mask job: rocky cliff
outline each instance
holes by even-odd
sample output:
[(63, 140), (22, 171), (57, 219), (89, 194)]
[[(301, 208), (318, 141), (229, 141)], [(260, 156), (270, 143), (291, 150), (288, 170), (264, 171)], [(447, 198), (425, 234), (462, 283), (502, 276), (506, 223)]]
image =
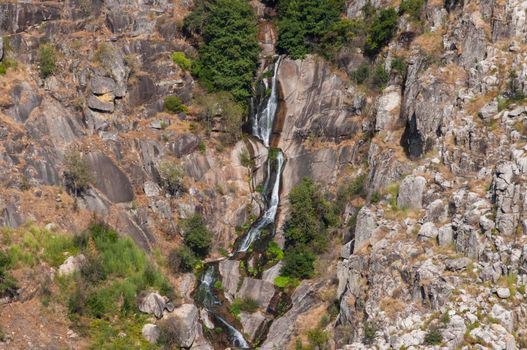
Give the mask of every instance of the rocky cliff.
[[(391, 71), (382, 89), (365, 87), (352, 77), (359, 66), (368, 59), (359, 50), (345, 48), (333, 62), (314, 54), (298, 60), (283, 56), (276, 73), (279, 105), (273, 128), (271, 147), (283, 150), (284, 158), (275, 240), (282, 248), (289, 209), (288, 194), (304, 177), (310, 177), (336, 202), (339, 191), (360, 179), (362, 191), (346, 198), (339, 226), (334, 231), (329, 249), (318, 258), (315, 277), (284, 289), (274, 285), (282, 263), (251, 276), (248, 272), (257, 262), (226, 260), (218, 262), (221, 301), (248, 298), (259, 301), (257, 312), (242, 312), (235, 321), (246, 338), (263, 349), (292, 349), (313, 342), (314, 330), (325, 335), (315, 349), (527, 349), (527, 186), (527, 109), (525, 105), (527, 92), (527, 0), (493, 0), (424, 1), (419, 22), (404, 14), (399, 17), (395, 35), (373, 62)], [(147, 254), (167, 256), (170, 249), (181, 245), (182, 222), (196, 212), (202, 214), (213, 235), (213, 248), (207, 260), (216, 263), (265, 209), (265, 199), (258, 189), (265, 181), (270, 151), (249, 134), (233, 144), (224, 145), (222, 127), (204, 127), (193, 104), (203, 91), (190, 73), (171, 59), (173, 51), (195, 56), (197, 48), (183, 32), (183, 19), (192, 7), (192, 1), (99, 1), (73, 0), (61, 2), (0, 2), (0, 62), (10, 64), (0, 80), (0, 224), (14, 230), (32, 223), (56, 231), (81, 232), (95, 216), (132, 238)], [(34, 298), (42, 289), (34, 276), (55, 276), (48, 265), (23, 271), (21, 291), (0, 296), (0, 348), (16, 349), (88, 348), (86, 339), (71, 334), (64, 310), (53, 310), (63, 316), (55, 323)], [(177, 325), (180, 346), (193, 349), (225, 349), (227, 336), (216, 334), (206, 309), (195, 307), (196, 277), (191, 272), (169, 278), (182, 302), (175, 310), (160, 295), (150, 295), (144, 306)], [(251, 2), (260, 20), (261, 67), (275, 51), (276, 33), (268, 17), (274, 15), (271, 2)], [(78, 152), (93, 174), (87, 189), (79, 194), (67, 189), (67, 160), (72, 151)], [(38, 50), (50, 42), (57, 48), (57, 69), (51, 76), (42, 77)], [(366, 3), (378, 8), (400, 5), (400, 1), (347, 1), (345, 14), (349, 20), (362, 18)], [(181, 190), (171, 194), (163, 187), (162, 168), (168, 161), (181, 171)], [(164, 97), (176, 94), (189, 109), (169, 114), (164, 107)], [(143, 332), (148, 340), (158, 339), (158, 327), (151, 324)], [(405, 68), (396, 74), (392, 64), (404, 57)]]

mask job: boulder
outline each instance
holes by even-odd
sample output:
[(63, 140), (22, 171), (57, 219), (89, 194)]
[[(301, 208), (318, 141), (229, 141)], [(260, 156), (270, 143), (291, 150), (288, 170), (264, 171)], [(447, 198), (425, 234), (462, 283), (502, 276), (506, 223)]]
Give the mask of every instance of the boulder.
[(443, 341), (448, 344), (450, 349), (457, 348), (463, 341), (464, 335), (466, 331), (466, 326), (463, 317), (457, 315), (453, 315), (450, 319), (449, 323), (446, 326), (442, 331)]
[(90, 109), (100, 112), (103, 112), (112, 113), (114, 110), (113, 96), (107, 98), (108, 95), (104, 95), (100, 96), (90, 95), (87, 100), (87, 104)]
[(70, 275), (74, 273), (79, 271), (86, 262), (86, 257), (82, 254), (80, 254), (76, 256), (71, 256), (67, 258), (63, 264), (59, 266), (58, 272), (59, 276), (63, 276)]
[(502, 305), (498, 304), (494, 304), (491, 311), (491, 315), (493, 318), (498, 320), (501, 325), (506, 328), (508, 332), (512, 332), (514, 329), (514, 321), (513, 312), (504, 308)]
[(277, 263), (277, 264), (266, 270), (262, 273), (262, 280), (266, 281), (270, 283), (274, 284), (274, 280), (280, 275), (280, 271), (283, 265), (283, 261), (281, 261)]
[(397, 200), (397, 204), (399, 208), (420, 209), (422, 208), (422, 204), (423, 192), (425, 188), (426, 182), (425, 177), (410, 175), (405, 178), (401, 183), (399, 188), (399, 192)]
[(479, 113), (479, 117), (484, 120), (488, 121), (498, 113), (498, 102), (496, 101), (492, 101), (483, 106)]
[(453, 243), (453, 232), (451, 223), (443, 226), (438, 230), (438, 242), (440, 246), (447, 246)]
[(114, 80), (110, 78), (106, 77), (99, 76), (95, 76), (91, 78), (90, 84), (92, 93), (96, 95), (103, 95), (111, 93), (115, 90), (116, 86), (116, 84)]
[(134, 199), (134, 192), (131, 184), (127, 176), (120, 168), (116, 166), (112, 159), (100, 152), (93, 152), (87, 155), (92, 170), (95, 176), (95, 187), (103, 193), (108, 199), (114, 203), (129, 202)]
[(389, 86), (383, 90), (383, 94), (379, 98), (377, 102), (377, 107), (375, 123), (375, 130), (380, 131), (384, 130), (389, 131), (396, 127), (399, 119), (401, 102), (401, 92), (399, 86)]
[(226, 299), (230, 302), (232, 302), (236, 293), (239, 283), (240, 279), (239, 266), (240, 262), (236, 260), (223, 260), (218, 265), (220, 276), (221, 274), (223, 288)]
[(497, 288), (496, 293), (500, 299), (506, 299), (510, 297), (511, 295), (509, 288)]
[(161, 189), (158, 184), (152, 181), (146, 181), (143, 185), (143, 190), (146, 196), (149, 197), (155, 197), (160, 195), (161, 193)]
[(153, 324), (145, 324), (142, 329), (142, 334), (145, 339), (149, 342), (153, 344), (157, 343), (160, 333), (159, 327)]
[(163, 312), (166, 308), (170, 310), (173, 309), (173, 305), (167, 301), (167, 299), (156, 292), (150, 292), (140, 296), (138, 302), (138, 306), (140, 311), (148, 314), (154, 314), (155, 317), (159, 319), (159, 318), (163, 317)]
[(273, 284), (269, 282), (257, 279), (251, 278), (245, 278), (240, 289), (236, 294), (236, 298), (250, 298), (256, 301), (259, 305), (259, 306), (265, 310), (268, 306), (275, 292), (275, 288)]
[(183, 134), (177, 134), (174, 141), (172, 141), (167, 144), (167, 148), (177, 157), (181, 157), (191, 153), (195, 151), (198, 147), (201, 141), (199, 137), (193, 134), (189, 133), (185, 133)]
[(423, 240), (434, 239), (438, 236), (438, 230), (434, 223), (430, 222), (427, 222), (422, 225), (418, 233), (418, 237)]
[(194, 304), (184, 304), (174, 310), (172, 314), (164, 321), (166, 327), (171, 327), (176, 339), (175, 338), (176, 345), (186, 348), (191, 347), (197, 334), (197, 330), (199, 326), (198, 319), (199, 321), (199, 312), (197, 308)]
[(368, 207), (364, 207), (358, 212), (355, 233), (355, 237), (353, 253), (355, 253), (359, 251), (370, 244), (370, 238), (372, 237), (373, 233), (377, 227), (376, 219), (374, 214)]
[(258, 311), (254, 313), (240, 312), (240, 322), (242, 325), (244, 334), (246, 334), (252, 342), (256, 337), (258, 331), (262, 325), (266, 320), (265, 316), (262, 312)]

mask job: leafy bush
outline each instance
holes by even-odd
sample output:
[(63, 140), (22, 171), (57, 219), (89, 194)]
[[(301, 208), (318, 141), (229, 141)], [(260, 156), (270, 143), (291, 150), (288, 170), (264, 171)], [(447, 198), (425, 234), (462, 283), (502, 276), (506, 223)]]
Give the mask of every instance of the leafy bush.
[(385, 70), (383, 64), (376, 64), (374, 74), (372, 82), (373, 86), (379, 89), (381, 89), (388, 83), (389, 79), (389, 72)]
[(399, 8), (399, 13), (402, 14), (408, 14), (415, 20), (419, 20), (420, 18), (422, 8), (424, 4), (424, 0), (402, 0), (400, 5)]
[(188, 111), (188, 109), (181, 101), (177, 96), (172, 95), (170, 96), (165, 97), (164, 102), (164, 106), (165, 110), (171, 113), (175, 113), (186, 112)]
[(369, 28), (364, 49), (366, 54), (370, 56), (376, 56), (381, 50), (392, 38), (396, 28), (398, 19), (397, 12), (392, 8), (387, 8), (380, 11), (379, 15), (374, 18), (370, 27)]
[(425, 344), (430, 345), (439, 345), (442, 343), (443, 339), (442, 335), (439, 329), (435, 328), (429, 330), (425, 336), (424, 340)]
[(208, 254), (212, 244), (212, 235), (206, 226), (203, 218), (200, 214), (196, 214), (184, 221), (183, 229), (184, 231), (184, 239), (185, 245), (189, 247), (194, 253), (201, 257), (204, 257)]
[(278, 37), (277, 48), (279, 52), (286, 54), (295, 59), (302, 58), (312, 50), (315, 44), (319, 43), (330, 27), (335, 33), (343, 29), (341, 28), (332, 27), (338, 22), (343, 3), (341, 0), (328, 0), (324, 1), (314, 0), (306, 0), (302, 1), (290, 0), (280, 0), (278, 4), (278, 13), (279, 17), (278, 26)]
[(159, 174), (161, 182), (161, 186), (171, 195), (176, 195), (179, 193), (184, 191), (183, 178), (183, 172), (180, 167), (174, 161), (166, 160), (161, 162), (159, 166)]
[(197, 97), (194, 102), (199, 109), (199, 114), (200, 120), (204, 123), (208, 130), (212, 129), (214, 119), (219, 117), (221, 130), (226, 134), (226, 143), (234, 143), (240, 139), (242, 132), (243, 119), (245, 112), (245, 108), (239, 103), (235, 101), (230, 93), (224, 92), (218, 92), (220, 93), (206, 94), (202, 94)]
[(83, 193), (88, 189), (90, 184), (94, 179), (88, 160), (82, 157), (81, 153), (71, 148), (65, 155), (64, 160), (64, 173), (65, 185), (67, 189), (77, 196)]
[(375, 339), (377, 336), (378, 329), (376, 325), (372, 324), (373, 323), (366, 322), (363, 326), (364, 334), (363, 338), (363, 342), (368, 345), (372, 344)]
[(357, 84), (361, 84), (368, 80), (370, 76), (370, 65), (366, 62), (364, 62), (355, 70), (351, 72), (351, 77)]
[(309, 278), (313, 277), (314, 273), (314, 268), (315, 256), (307, 247), (303, 246), (296, 246), (287, 250), (284, 259), (284, 264), (280, 272), (281, 275), (294, 278), (302, 279)]
[(185, 27), (202, 34), (203, 42), (199, 49), (199, 56), (193, 67), (193, 74), (199, 79), (201, 84), (210, 92), (218, 92), (223, 91), (230, 92), (237, 102), (246, 102), (252, 95), (252, 85), (257, 66), (258, 56), (260, 49), (257, 39), (256, 20), (253, 10), (246, 0), (221, 0), (213, 1), (203, 0), (196, 3), (195, 8), (196, 13), (191, 14), (185, 21)]
[(396, 57), (392, 60), (391, 67), (391, 71), (400, 75), (403, 79), (406, 75), (407, 69), (407, 65), (404, 59), (400, 57)]
[(53, 74), (56, 69), (56, 51), (54, 47), (50, 44), (42, 44), (39, 49), (39, 58), (40, 72), (40, 76), (44, 79)]
[(171, 56), (172, 59), (174, 63), (184, 70), (190, 70), (190, 69), (192, 65), (192, 61), (188, 58), (186, 56), (184, 52), (173, 52)]
[(278, 261), (283, 260), (284, 256), (284, 253), (282, 249), (273, 241), (274, 242), (270, 242), (268, 246), (267, 245), (266, 254), (267, 258), (272, 261)]
[(171, 271), (176, 274), (182, 272), (191, 272), (193, 269), (197, 261), (197, 259), (191, 249), (186, 246), (182, 246), (176, 250), (170, 250), (168, 257), (168, 265)]
[(244, 312), (252, 313), (256, 312), (259, 306), (258, 302), (255, 300), (251, 298), (247, 297), (248, 298), (236, 298), (231, 305), (230, 311), (232, 315), (238, 318), (240, 313), (243, 311)]

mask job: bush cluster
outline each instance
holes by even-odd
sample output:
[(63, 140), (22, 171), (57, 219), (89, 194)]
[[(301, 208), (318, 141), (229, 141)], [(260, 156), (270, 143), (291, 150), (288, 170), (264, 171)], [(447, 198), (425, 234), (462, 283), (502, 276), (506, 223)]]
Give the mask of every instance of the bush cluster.
[(40, 72), (40, 76), (44, 79), (51, 75), (55, 72), (56, 68), (56, 51), (54, 47), (50, 44), (42, 44), (39, 49), (39, 58)]
[(164, 98), (164, 107), (166, 111), (170, 113), (174, 113), (187, 112), (188, 108), (182, 103), (179, 97), (172, 95)]
[(212, 245), (212, 234), (206, 226), (204, 218), (199, 214), (194, 214), (193, 216), (183, 221), (184, 246), (169, 252), (168, 263), (169, 267), (173, 273), (186, 272), (190, 272), (197, 266), (201, 259), (207, 256)]
[(174, 63), (178, 65), (181, 69), (186, 70), (190, 70), (192, 65), (192, 61), (188, 58), (186, 56), (184, 52), (173, 52), (171, 56), (172, 59)]
[(260, 49), (257, 38), (256, 19), (253, 10), (248, 2), (244, 0), (202, 0), (196, 2), (194, 10), (185, 20), (185, 31), (193, 33), (199, 33), (203, 39), (199, 49), (199, 55), (192, 68), (193, 73), (204, 87), (211, 92), (225, 91), (231, 93), (236, 101), (245, 103), (252, 95), (252, 85), (257, 67), (258, 56)]
[(93, 172), (87, 159), (82, 157), (80, 152), (74, 149), (69, 149), (66, 153), (64, 159), (64, 171), (63, 175), (65, 180), (65, 185), (68, 190), (76, 196), (83, 194), (94, 180)]
[(332, 206), (322, 195), (312, 179), (306, 177), (296, 186), (291, 191), (289, 195), (290, 207), (290, 215), (286, 223), (285, 236), (287, 241), (284, 256), (284, 265), (281, 271), (282, 276), (302, 279), (312, 277), (314, 273), (314, 263), (316, 258), (315, 254), (323, 252), (326, 248), (327, 244), (327, 229), (338, 224), (338, 217), (337, 208)]
[(169, 160), (165, 160), (160, 163), (159, 168), (160, 183), (164, 190), (171, 195), (176, 195), (184, 191), (183, 178), (183, 172), (180, 166), (173, 161)]

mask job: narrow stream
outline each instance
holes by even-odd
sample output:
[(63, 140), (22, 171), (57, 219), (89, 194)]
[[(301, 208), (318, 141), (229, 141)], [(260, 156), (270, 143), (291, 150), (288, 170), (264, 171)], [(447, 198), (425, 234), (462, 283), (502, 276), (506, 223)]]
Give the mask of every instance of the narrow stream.
[[(252, 118), (252, 134), (261, 141), (268, 150), (267, 169), (266, 177), (263, 189), (263, 195), (265, 199), (265, 211), (251, 226), (245, 235), (236, 243), (236, 247), (228, 259), (236, 260), (240, 254), (247, 253), (252, 245), (261, 237), (264, 230), (269, 230), (273, 236), (275, 232), (275, 223), (280, 197), (280, 188), (281, 176), (285, 158), (281, 150), (271, 149), (272, 133), (275, 118), (278, 108), (278, 99), (277, 74), (281, 58), (279, 56), (276, 61), (268, 71), (273, 74), (271, 79), (263, 77), (259, 87), (265, 91), (262, 98), (256, 103)], [(240, 331), (231, 324), (223, 317), (228, 308), (224, 306), (222, 311), (222, 303), (214, 293), (214, 283), (219, 278), (215, 264), (209, 264), (202, 274), (194, 298), (198, 306), (205, 308), (213, 320), (214, 325), (223, 329), (227, 333), (227, 337), (231, 345), (236, 348), (248, 349), (252, 347)], [(271, 85), (271, 92), (267, 91)]]

